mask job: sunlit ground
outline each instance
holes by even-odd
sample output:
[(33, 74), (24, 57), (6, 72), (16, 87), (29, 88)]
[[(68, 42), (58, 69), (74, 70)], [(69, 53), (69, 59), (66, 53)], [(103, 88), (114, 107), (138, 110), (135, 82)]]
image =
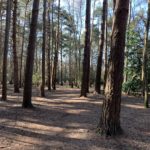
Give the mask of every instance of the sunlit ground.
[(41, 98), (40, 95), (39, 89), (33, 89), (33, 103), (36, 109), (30, 110), (21, 108), (22, 98), (22, 92), (18, 94), (14, 94), (12, 88), (9, 88), (8, 97), (8, 102), (0, 102), (0, 149), (23, 150), (90, 150), (149, 150), (150, 146), (150, 109), (146, 109), (143, 107), (143, 103), (142, 99), (138, 98), (130, 97), (123, 96), (122, 108), (121, 115), (121, 121), (122, 127), (124, 131), (124, 135), (117, 137), (112, 137), (106, 138), (101, 136), (95, 132), (96, 127), (98, 123), (100, 115), (103, 96), (93, 95), (93, 93), (89, 93), (88, 98), (80, 98), (80, 89), (75, 89), (65, 88), (59, 87), (57, 91), (50, 92), (46, 91), (46, 98)]

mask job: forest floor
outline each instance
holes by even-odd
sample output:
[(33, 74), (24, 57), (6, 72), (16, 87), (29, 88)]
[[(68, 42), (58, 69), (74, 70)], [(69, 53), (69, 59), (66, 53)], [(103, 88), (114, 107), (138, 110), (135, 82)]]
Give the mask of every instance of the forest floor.
[(46, 98), (41, 98), (40, 95), (39, 89), (33, 89), (33, 103), (35, 107), (33, 110), (21, 108), (22, 98), (22, 91), (18, 94), (14, 94), (12, 88), (9, 88), (8, 93), (8, 102), (0, 102), (0, 150), (150, 150), (150, 109), (143, 109), (143, 101), (139, 98), (123, 96), (121, 115), (121, 124), (124, 131), (124, 134), (118, 137), (111, 137), (105, 138), (96, 133), (96, 127), (98, 123), (101, 110), (101, 106), (103, 98), (103, 96), (93, 95), (92, 93), (88, 95), (88, 98), (79, 98), (80, 90), (76, 89), (65, 88), (59, 87), (57, 91), (50, 92), (46, 91)]

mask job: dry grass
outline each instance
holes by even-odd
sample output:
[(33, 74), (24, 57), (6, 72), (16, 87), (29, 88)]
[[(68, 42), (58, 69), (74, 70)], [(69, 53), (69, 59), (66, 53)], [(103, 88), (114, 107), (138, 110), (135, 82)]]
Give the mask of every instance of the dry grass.
[(79, 98), (79, 89), (60, 88), (55, 92), (46, 92), (46, 98), (42, 98), (38, 95), (40, 93), (38, 89), (33, 89), (33, 103), (36, 108), (32, 110), (26, 109), (21, 109), (22, 95), (22, 91), (19, 95), (17, 94), (13, 94), (13, 92), (10, 88), (9, 91), (8, 102), (0, 102), (0, 149), (7, 150), (75, 150), (150, 150), (150, 109), (144, 109), (143, 104), (141, 99), (132, 97), (123, 97), (121, 117), (122, 126), (124, 130), (124, 135), (117, 137), (112, 137), (106, 138), (102, 137), (95, 132), (96, 127), (98, 123), (103, 96), (94, 96), (91, 94), (89, 94), (88, 98)]

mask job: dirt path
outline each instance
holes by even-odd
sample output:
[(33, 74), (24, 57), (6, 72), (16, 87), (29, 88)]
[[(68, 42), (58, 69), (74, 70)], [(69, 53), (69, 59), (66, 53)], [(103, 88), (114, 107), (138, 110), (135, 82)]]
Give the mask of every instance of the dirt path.
[(55, 92), (51, 92), (53, 93), (46, 92), (46, 98), (40, 98), (38, 89), (33, 91), (34, 96), (33, 99), (33, 103), (36, 108), (34, 110), (30, 110), (22, 109), (21, 106), (22, 99), (21, 92), (19, 95), (15, 94), (14, 95), (10, 89), (8, 100), (7, 102), (0, 102), (0, 150), (67, 150), (150, 150), (150, 109), (144, 109), (141, 99), (129, 97), (123, 98), (121, 117), (122, 126), (124, 130), (124, 135), (116, 138), (111, 137), (106, 139), (95, 133), (96, 126), (98, 123), (99, 115), (101, 107), (103, 97), (97, 97), (90, 94), (88, 98), (79, 98), (79, 89), (64, 89), (60, 88)]

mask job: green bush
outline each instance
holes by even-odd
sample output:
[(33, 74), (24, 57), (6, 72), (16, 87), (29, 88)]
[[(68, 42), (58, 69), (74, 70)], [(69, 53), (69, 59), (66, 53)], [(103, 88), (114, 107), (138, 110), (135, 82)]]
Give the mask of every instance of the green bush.
[(142, 90), (142, 81), (139, 79), (134, 78), (134, 79), (127, 82), (123, 84), (123, 91), (127, 93), (130, 92), (138, 92)]
[(41, 80), (41, 75), (40, 77), (39, 73), (35, 73), (34, 75), (33, 73), (33, 85), (37, 85), (38, 86), (40, 84)]

